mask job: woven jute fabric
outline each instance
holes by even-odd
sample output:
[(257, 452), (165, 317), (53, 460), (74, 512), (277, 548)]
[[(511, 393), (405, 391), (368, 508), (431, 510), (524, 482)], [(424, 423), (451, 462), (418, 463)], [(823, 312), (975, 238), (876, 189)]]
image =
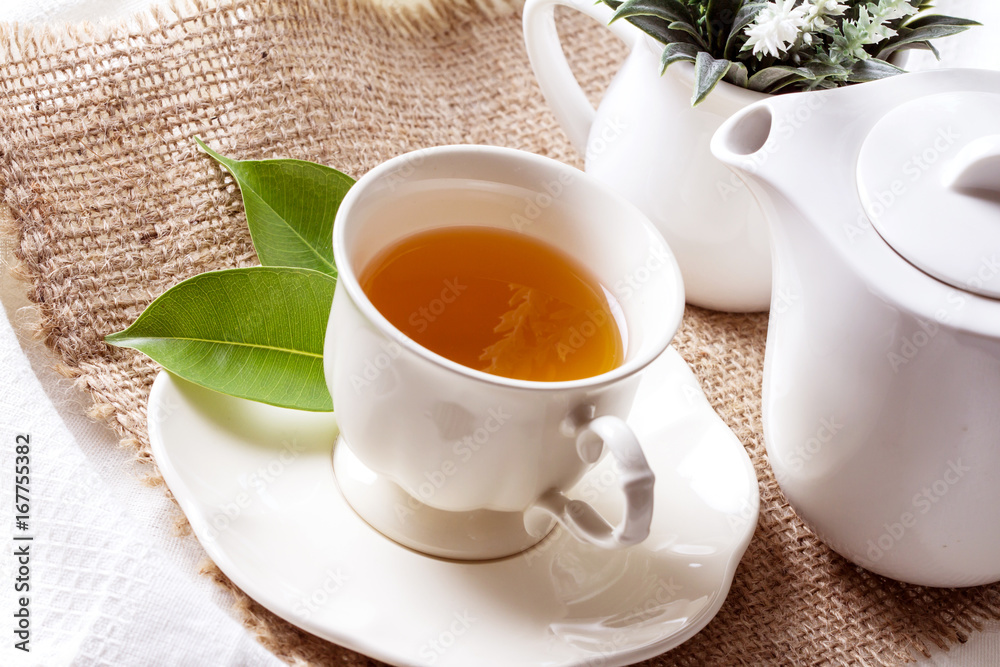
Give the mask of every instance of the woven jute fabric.
[[(581, 162), (546, 107), (525, 56), (517, 7), (432, 0), (413, 6), (363, 5), (354, 0), (278, 0), (214, 5), (180, 4), (117, 26), (32, 30), (7, 26), (0, 35), (0, 186), (13, 223), (20, 271), (39, 316), (39, 332), (69, 374), (93, 397), (95, 415), (106, 419), (158, 480), (148, 447), (145, 404), (158, 366), (140, 354), (107, 346), (102, 336), (128, 326), (152, 299), (181, 280), (203, 271), (256, 264), (238, 190), (213, 162), (194, 148), (196, 135), (240, 160), (291, 156), (332, 165), (357, 177), (385, 159), (409, 150), (449, 143), (485, 143), (525, 149), (580, 166)], [(986, 619), (1000, 619), (1000, 586), (955, 590), (926, 589), (888, 581), (857, 568), (827, 549), (789, 508), (769, 468), (762, 440), (760, 395), (767, 316), (722, 314), (688, 308), (675, 344), (697, 375), (714, 407), (745, 445), (755, 464), (762, 496), (760, 522), (724, 606), (707, 628), (685, 644), (646, 665), (900, 664), (935, 644), (944, 647), (965, 640)], [(212, 565), (205, 572), (233, 591), (244, 621), (267, 647), (291, 664), (370, 665), (373, 661), (316, 638), (279, 619), (242, 594)], [(602, 28), (578, 16), (561, 19), (562, 32), (585, 88), (596, 97), (617, 68), (623, 49)]]

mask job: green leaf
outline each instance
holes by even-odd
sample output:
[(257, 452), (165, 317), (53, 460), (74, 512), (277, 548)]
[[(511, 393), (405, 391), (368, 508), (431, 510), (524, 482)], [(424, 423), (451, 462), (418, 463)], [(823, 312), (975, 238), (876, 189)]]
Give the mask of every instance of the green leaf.
[[(663, 44), (667, 44), (677, 42), (688, 42), (688, 36), (683, 33), (670, 30), (668, 26), (670, 22), (651, 16), (631, 16), (626, 19), (641, 30)], [(615, 10), (619, 9), (623, 3), (616, 0), (603, 0), (603, 3)]]
[(708, 43), (695, 26), (689, 23), (680, 21), (676, 21), (669, 24), (668, 29), (687, 34), (689, 38), (685, 40), (700, 47), (703, 50), (707, 52), (709, 49)]
[(242, 194), (250, 233), (259, 259), (266, 266), (281, 266), (313, 269), (333, 276), (337, 275), (332, 248), (332, 234), (334, 219), (342, 199), (355, 180), (332, 168), (305, 161), (286, 159), (251, 161), (238, 161), (221, 156), (196, 137), (198, 145), (232, 174), (239, 186)]
[(929, 24), (914, 28), (901, 28), (896, 36), (890, 39), (877, 53), (877, 57), (884, 60), (894, 52), (908, 48), (915, 48), (911, 45), (925, 42), (929, 44), (928, 40), (954, 35), (967, 30), (969, 26), (949, 24)]
[(742, 62), (733, 62), (732, 66), (726, 74), (724, 80), (734, 85), (745, 88), (748, 86), (748, 69)]
[[(644, 32), (663, 44), (689, 41), (689, 37), (683, 33), (668, 29), (670, 21), (648, 15), (627, 16), (628, 21)], [(617, 11), (624, 3), (617, 0), (603, 0), (604, 4)], [(616, 19), (612, 18), (612, 22)]]
[(179, 283), (153, 301), (129, 328), (104, 338), (108, 344), (137, 349), (162, 365), (165, 369), (185, 379), (218, 392), (278, 406), (311, 411), (329, 411), (333, 409), (323, 372), (323, 343), (337, 279), (324, 273), (303, 268), (253, 267), (204, 273)]
[[(935, 46), (929, 41), (921, 41), (907, 44), (903, 50), (923, 50), (930, 51), (939, 62), (941, 57), (939, 52)], [(882, 57), (883, 53), (878, 56), (883, 59), (887, 59), (888, 55), (884, 58)]]
[(628, 18), (627, 20), (644, 32), (663, 44), (676, 43), (686, 43), (690, 41), (689, 36), (685, 33), (670, 29), (667, 22), (657, 18), (648, 16), (637, 16)]
[(693, 18), (685, 6), (678, 0), (626, 0), (617, 9), (610, 22), (633, 16), (653, 16), (664, 20), (669, 23), (678, 21), (688, 23), (693, 22)]
[(760, 92), (769, 93), (773, 90), (797, 82), (811, 80), (816, 77), (807, 69), (782, 66), (772, 66), (760, 70), (748, 78), (748, 88)]
[(679, 61), (695, 62), (699, 50), (693, 45), (686, 43), (672, 43), (665, 46), (661, 58), (661, 75), (672, 64)]
[(723, 78), (732, 65), (731, 61), (712, 58), (707, 52), (698, 52), (695, 64), (695, 90), (692, 99), (692, 107), (701, 103)]
[(903, 24), (903, 28), (914, 29), (932, 25), (943, 26), (952, 26), (966, 29), (970, 27), (979, 26), (983, 24), (973, 20), (941, 15), (919, 15)]
[[(851, 70), (839, 64), (832, 64), (828, 62), (816, 61), (809, 61), (801, 67), (811, 72), (812, 78), (800, 79), (795, 80), (789, 79), (776, 85), (772, 90), (783, 90), (787, 87), (794, 86), (794, 90), (814, 90), (841, 86), (848, 80)], [(798, 85), (805, 81), (806, 85)]]
[(858, 61), (853, 65), (848, 81), (855, 83), (867, 82), (890, 77), (905, 72), (902, 69), (882, 60), (874, 58)]
[(757, 15), (766, 4), (765, 2), (749, 2), (743, 5), (737, 13), (725, 44), (724, 55), (731, 58), (735, 55), (734, 50), (738, 50), (737, 47), (742, 45), (733, 40), (742, 39), (744, 43), (746, 40), (746, 36), (743, 32), (746, 27), (755, 19)]
[(726, 39), (730, 32), (730, 27), (737, 16), (744, 0), (708, 0), (705, 17), (708, 41), (716, 53), (724, 49)]

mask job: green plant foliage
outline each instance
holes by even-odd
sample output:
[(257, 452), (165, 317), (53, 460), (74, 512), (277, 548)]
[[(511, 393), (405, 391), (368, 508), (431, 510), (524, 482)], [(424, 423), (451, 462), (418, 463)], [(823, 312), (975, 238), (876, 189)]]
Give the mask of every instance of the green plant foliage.
[(355, 181), (350, 177), (332, 168), (306, 161), (286, 159), (239, 161), (224, 157), (196, 138), (200, 147), (233, 175), (242, 193), (247, 220), (256, 252), (264, 266), (288, 266), (309, 268), (336, 276), (332, 247), (332, 232), (334, 220), (341, 201)]
[(930, 40), (953, 35), (979, 24), (975, 21), (927, 13), (933, 0), (636, 0), (602, 0), (615, 11), (612, 22), (624, 18), (663, 44), (662, 71), (677, 62), (694, 63), (695, 81), (691, 104), (701, 103), (720, 81), (770, 94), (829, 88), (884, 78), (904, 71), (888, 61), (893, 55), (910, 48), (937, 52)]
[(238, 161), (222, 156), (197, 139), (198, 146), (233, 174), (240, 188), (255, 249), (263, 266), (204, 273), (179, 283), (155, 299), (128, 329), (104, 337), (107, 344), (139, 350), (179, 377), (221, 393), (283, 407), (312, 411), (333, 410), (323, 371), (323, 348), (337, 277), (332, 248), (332, 232), (337, 209), (355, 180), (333, 168), (297, 160)]
[(129, 328), (104, 338), (111, 345), (138, 349), (177, 376), (222, 393), (274, 405), (312, 411), (329, 411), (333, 409), (323, 372), (323, 344), (336, 281), (334, 277), (309, 269), (281, 267), (253, 267), (204, 273), (181, 282), (153, 301)]

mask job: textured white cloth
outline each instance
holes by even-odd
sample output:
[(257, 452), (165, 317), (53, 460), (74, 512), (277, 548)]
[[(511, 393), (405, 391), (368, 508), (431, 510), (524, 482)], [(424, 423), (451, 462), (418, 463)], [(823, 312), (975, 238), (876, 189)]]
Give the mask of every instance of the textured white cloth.
[(154, 4), (149, 0), (0, 0), (0, 21), (27, 23), (41, 23), (55, 21), (87, 21), (94, 22), (104, 18), (110, 19), (127, 17)]
[[(201, 555), (195, 540), (173, 538), (171, 511), (161, 489), (145, 489), (129, 469), (127, 452), (105, 448), (103, 460), (111, 465), (112, 485), (99, 473), (72, 436), (43, 389), (4, 313), (0, 313), (0, 574), (0, 664), (9, 667), (25, 665), (42, 666), (121, 667), (167, 665), (202, 665), (270, 667), (282, 664), (251, 637), (241, 623), (223, 609), (232, 603), (211, 581), (196, 574), (194, 564)], [(18, 531), (14, 518), (16, 439), (19, 434), (30, 435), (29, 529)], [(14, 648), (14, 614), (21, 596), (29, 597), (31, 629), (29, 654)], [(15, 593), (14, 586), (21, 565), (14, 556), (15, 549), (28, 546), (30, 591)], [(30, 536), (32, 541), (14, 541), (14, 536)]]

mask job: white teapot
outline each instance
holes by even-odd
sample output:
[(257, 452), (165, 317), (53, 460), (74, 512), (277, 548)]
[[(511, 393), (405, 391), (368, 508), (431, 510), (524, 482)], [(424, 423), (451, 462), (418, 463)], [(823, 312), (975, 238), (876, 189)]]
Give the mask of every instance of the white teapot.
[(842, 555), (875, 572), (910, 583), (938, 586), (977, 585), (1000, 580), (1000, 71), (944, 70), (905, 75), (836, 90), (770, 97), (739, 112), (723, 124), (712, 140), (712, 152), (744, 178), (759, 200), (771, 226), (774, 283), (764, 371), (763, 428), (771, 466), (790, 503), (821, 538)]
[[(688, 303), (717, 310), (748, 312), (767, 310), (771, 292), (771, 262), (766, 220), (749, 192), (730, 171), (711, 156), (708, 143), (720, 124), (736, 111), (768, 96), (722, 81), (697, 107), (691, 107), (694, 73), (691, 63), (676, 63), (660, 76), (662, 45), (625, 20), (607, 25), (614, 13), (608, 6), (589, 0), (526, 0), (523, 17), (527, 53), (546, 100), (574, 146), (586, 157), (586, 170), (641, 209), (648, 216), (670, 245), (681, 271)], [(556, 5), (574, 8), (606, 26), (631, 49), (629, 55), (608, 88), (596, 112), (575, 79), (561, 49), (553, 17)]]

